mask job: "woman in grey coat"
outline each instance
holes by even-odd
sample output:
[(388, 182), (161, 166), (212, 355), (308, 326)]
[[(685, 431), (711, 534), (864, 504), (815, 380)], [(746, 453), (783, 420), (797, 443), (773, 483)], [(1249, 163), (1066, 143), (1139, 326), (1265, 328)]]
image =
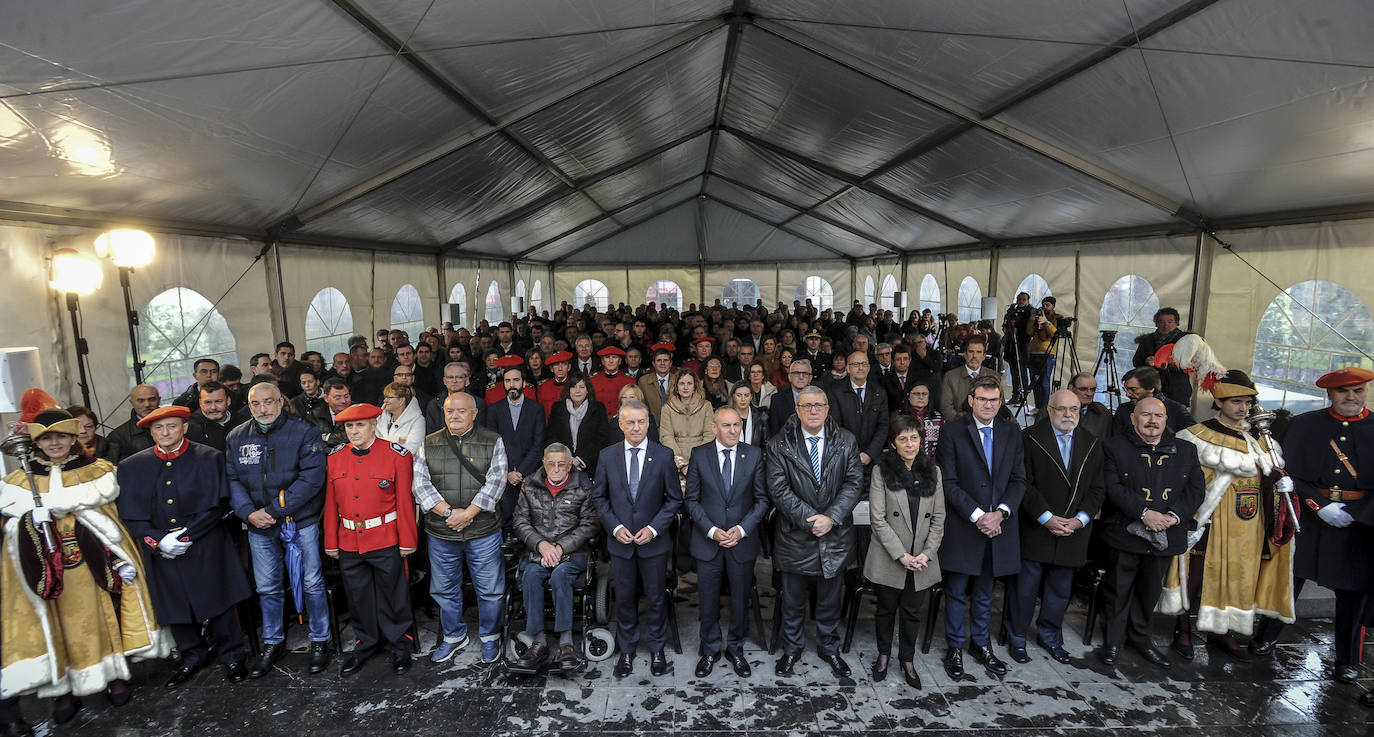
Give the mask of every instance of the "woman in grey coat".
[(889, 431), (889, 447), (882, 455), (876, 473), (872, 474), (869, 493), (872, 540), (864, 567), (865, 577), (876, 586), (877, 606), (875, 621), (877, 652), (872, 673), (873, 679), (878, 682), (886, 678), (892, 642), (894, 621), (898, 624), (898, 656), (905, 680), (912, 688), (921, 689), (921, 681), (913, 665), (918, 629), (919, 611), (926, 589), (941, 580), (937, 554), (943, 535), (945, 508), (939, 467), (921, 449), (922, 426), (908, 416), (899, 415), (893, 418)]

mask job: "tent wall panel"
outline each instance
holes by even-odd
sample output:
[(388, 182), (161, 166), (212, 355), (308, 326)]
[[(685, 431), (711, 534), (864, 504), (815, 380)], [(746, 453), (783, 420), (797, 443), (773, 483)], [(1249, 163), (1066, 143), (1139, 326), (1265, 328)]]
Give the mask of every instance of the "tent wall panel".
[(713, 304), (717, 294), (706, 300), (702, 297), (698, 268), (694, 266), (688, 267), (665, 267), (627, 269), (625, 280), (628, 287), (627, 303), (635, 307), (644, 302), (647, 291), (654, 282), (661, 280), (670, 280), (677, 284), (682, 298), (682, 309), (686, 310), (690, 304)]
[[(445, 284), (442, 298), (446, 301), (455, 284), (462, 283), (466, 291), (469, 316), (467, 328), (475, 328), (485, 317), (485, 300), (491, 280), (497, 281), (501, 294), (503, 314), (509, 312), (509, 300), (513, 286), (510, 280), (510, 269), (507, 262), (488, 259), (444, 259)], [(551, 283), (549, 279), (541, 279), (546, 305), (553, 296), (550, 291)], [(526, 279), (527, 289), (532, 287), (532, 279)]]
[(282, 246), (281, 251), (281, 277), (288, 329), (291, 340), (296, 344), (298, 353), (305, 352), (305, 323), (311, 301), (322, 288), (331, 287), (339, 290), (347, 300), (353, 321), (353, 333), (367, 335), (370, 345), (375, 334), (372, 315), (372, 278), (373, 252), (347, 249), (332, 249), (297, 246)]
[(928, 274), (933, 276), (940, 290), (941, 306), (936, 312), (946, 312), (950, 303), (950, 290), (945, 280), (945, 256), (912, 256), (907, 259), (906, 281), (902, 288), (909, 293), (909, 309), (920, 309), (920, 291), (924, 277)]
[(942, 297), (947, 312), (956, 312), (958, 307), (958, 290), (964, 278), (971, 276), (976, 280), (984, 297), (990, 297), (991, 251), (978, 250), (948, 254), (944, 260), (945, 273), (942, 285)]
[[(1045, 279), (1057, 301), (1060, 314), (1074, 315), (1076, 299), (1075, 270), (1076, 246), (1041, 247), (1009, 249), (1001, 252), (998, 259), (997, 297), (999, 310), (1004, 310), (1013, 303), (1022, 280), (1030, 274), (1037, 274)], [(984, 286), (984, 296), (990, 296)]]
[[(420, 295), (423, 312), (424, 327), (440, 326), (439, 296), (434, 258), (420, 255), (378, 253), (376, 258), (373, 303), (375, 307), (372, 330), (374, 336), (376, 330), (391, 327), (391, 308), (399, 289), (406, 284), (414, 286)], [(502, 295), (504, 301), (509, 296), (508, 281), (508, 270), (503, 269), (497, 279), (503, 283)], [(503, 302), (504, 310), (508, 313), (509, 303)], [(418, 337), (411, 333), (410, 337), (413, 341)]]
[[(6, 286), (0, 293), (0, 314), (7, 316), (0, 331), (0, 347), (10, 348), (30, 346), (38, 348), (44, 388), (62, 401), (67, 397), (79, 396), (76, 386), (73, 347), (61, 297), (48, 288), (48, 264), (52, 241), (59, 236), (59, 229), (41, 226), (27, 227), (0, 225), (0, 254), (6, 269)], [(106, 268), (106, 282), (114, 276), (112, 268)], [(112, 385), (109, 397), (117, 392)]]

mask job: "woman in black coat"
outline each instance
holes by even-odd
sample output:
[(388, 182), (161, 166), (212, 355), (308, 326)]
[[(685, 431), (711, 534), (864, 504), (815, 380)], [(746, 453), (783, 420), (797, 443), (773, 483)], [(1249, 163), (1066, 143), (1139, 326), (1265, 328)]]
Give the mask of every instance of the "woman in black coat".
[(609, 444), (609, 424), (605, 407), (601, 402), (595, 400), (593, 387), (588, 377), (577, 374), (564, 387), (561, 400), (552, 405), (545, 434), (546, 445), (558, 441), (573, 450), (573, 465), (591, 475), (594, 471), (598, 454)]
[(764, 449), (768, 438), (768, 410), (754, 405), (755, 397), (753, 390), (748, 382), (736, 383), (730, 393), (730, 407), (736, 410), (742, 420), (742, 431), (740, 441)]

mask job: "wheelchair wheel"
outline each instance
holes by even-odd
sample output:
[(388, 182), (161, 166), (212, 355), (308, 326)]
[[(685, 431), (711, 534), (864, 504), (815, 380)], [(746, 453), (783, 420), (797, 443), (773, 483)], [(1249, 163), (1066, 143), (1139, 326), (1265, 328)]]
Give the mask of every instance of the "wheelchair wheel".
[(596, 624), (602, 628), (610, 623), (610, 614), (611, 576), (603, 575), (596, 578), (593, 594), (593, 615)]
[(614, 654), (615, 644), (614, 637), (608, 629), (597, 627), (587, 631), (584, 638), (584, 655), (590, 661), (601, 661), (609, 659)]
[(520, 632), (514, 637), (508, 638), (506, 642), (506, 657), (509, 662), (513, 662), (521, 657), (533, 644), (533, 639), (526, 632)]

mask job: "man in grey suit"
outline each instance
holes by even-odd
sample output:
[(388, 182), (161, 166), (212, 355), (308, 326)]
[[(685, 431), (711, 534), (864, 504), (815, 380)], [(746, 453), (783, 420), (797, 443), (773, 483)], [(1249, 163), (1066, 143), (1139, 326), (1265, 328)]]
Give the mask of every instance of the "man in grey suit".
[(711, 430), (716, 440), (694, 448), (689, 462), (684, 495), (685, 507), (690, 518), (689, 549), (697, 563), (700, 616), (701, 657), (694, 673), (699, 678), (708, 676), (721, 656), (720, 595), (722, 581), (728, 581), (731, 604), (729, 638), (724, 654), (738, 676), (748, 678), (751, 669), (741, 650), (748, 633), (748, 605), (754, 581), (754, 568), (759, 549), (758, 526), (768, 505), (764, 476), (763, 449), (739, 442), (743, 424), (736, 410), (724, 406), (716, 411)]
[(986, 355), (986, 340), (980, 336), (974, 336), (969, 339), (964, 352), (965, 364), (948, 371), (943, 376), (940, 393), (940, 410), (945, 422), (969, 413), (967, 399), (970, 395), (970, 390), (975, 380), (982, 377), (991, 377), (1001, 382), (997, 372), (982, 366)]

